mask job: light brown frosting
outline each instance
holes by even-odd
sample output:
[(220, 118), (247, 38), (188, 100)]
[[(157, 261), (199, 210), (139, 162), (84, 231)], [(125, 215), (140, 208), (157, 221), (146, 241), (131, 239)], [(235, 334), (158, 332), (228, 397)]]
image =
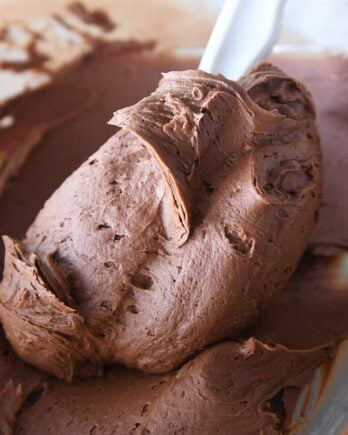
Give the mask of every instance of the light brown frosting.
[(267, 345), (252, 338), (242, 343), (227, 342), (216, 345), (203, 352), (176, 372), (165, 375), (148, 375), (121, 367), (114, 367), (101, 378), (85, 380), (70, 384), (48, 376), (24, 364), (7, 347), (6, 343), (0, 340), (0, 433), (20, 433), (40, 435), (50, 433), (131, 434), (168, 434), (179, 433), (202, 434), (225, 433), (252, 434), (262, 432), (276, 435), (284, 426), (288, 410), (283, 410), (283, 402), (290, 393), (299, 389), (309, 378), (314, 368), (331, 356), (330, 346), (302, 351), (291, 351), (280, 345)]
[(155, 92), (134, 106), (117, 112), (111, 122), (123, 128), (63, 183), (47, 202), (21, 244), (6, 237), (6, 265), (0, 291), (0, 318), (7, 336), (17, 354), (33, 365), (65, 379), (97, 373), (102, 365), (119, 362), (150, 372), (164, 372), (176, 367), (191, 355), (213, 342), (238, 334), (255, 320), (259, 309), (286, 281), (296, 266), (314, 224), (319, 203), (321, 179), (321, 160), (312, 102), (304, 87), (269, 64), (263, 64), (238, 84), (221, 77), (195, 71), (166, 74)]
[(19, 359), (12, 351), (4, 336), (2, 329), (0, 327), (0, 435), (8, 435), (13, 433), (13, 429), (15, 424), (17, 415), (29, 398), (42, 388), (48, 375), (29, 366)]

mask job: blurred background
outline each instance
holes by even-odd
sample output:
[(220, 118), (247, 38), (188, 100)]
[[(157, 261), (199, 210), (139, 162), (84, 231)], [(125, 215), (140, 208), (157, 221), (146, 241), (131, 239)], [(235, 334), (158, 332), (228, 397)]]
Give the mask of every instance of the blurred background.
[[(107, 10), (110, 15), (119, 25), (117, 31), (119, 37), (127, 38), (132, 37), (160, 41), (160, 46), (165, 49), (174, 47), (198, 49), (204, 47), (223, 1), (224, 0), (153, 0), (149, 1), (139, 0), (84, 0), (83, 3), (90, 8), (99, 8)], [(299, 44), (314, 47), (329, 47), (337, 51), (348, 52), (348, 2), (344, 0), (287, 0), (284, 15), (283, 28), (280, 39), (280, 44)], [(72, 0), (0, 0), (0, 24), (6, 21), (42, 19), (53, 13), (62, 12)]]

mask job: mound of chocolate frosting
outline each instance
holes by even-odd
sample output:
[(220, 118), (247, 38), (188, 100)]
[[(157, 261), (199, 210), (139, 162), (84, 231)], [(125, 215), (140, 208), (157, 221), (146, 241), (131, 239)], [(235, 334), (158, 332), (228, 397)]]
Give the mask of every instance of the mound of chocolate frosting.
[(257, 318), (259, 308), (287, 281), (303, 252), (316, 219), (321, 189), (321, 158), (313, 104), (305, 87), (265, 62), (238, 83), (199, 71), (173, 72), (165, 75), (155, 92), (135, 105), (117, 112), (110, 123), (123, 127), (64, 182), (46, 203), (20, 244), (5, 236), (6, 252), (4, 276), (0, 289), (0, 318), (7, 337), (16, 353), (27, 362), (66, 380), (96, 374), (103, 365), (119, 362), (149, 372), (159, 373), (169, 371), (209, 344), (237, 335)]

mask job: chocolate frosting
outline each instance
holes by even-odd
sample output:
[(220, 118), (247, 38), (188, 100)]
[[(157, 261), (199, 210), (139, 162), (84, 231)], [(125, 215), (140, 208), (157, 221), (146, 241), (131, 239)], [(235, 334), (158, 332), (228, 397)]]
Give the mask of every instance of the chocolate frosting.
[(14, 425), (16, 421), (16, 417), (29, 397), (36, 391), (42, 387), (48, 375), (29, 366), (19, 359), (12, 351), (3, 334), (3, 332), (0, 327), (0, 434), (5, 435), (12, 434)]
[(321, 159), (313, 105), (305, 88), (268, 63), (262, 64), (239, 84), (199, 71), (174, 72), (165, 75), (155, 92), (134, 106), (117, 112), (111, 122), (123, 128), (71, 175), (47, 202), (21, 243), (5, 237), (6, 253), (4, 276), (0, 289), (0, 317), (7, 337), (18, 355), (31, 364), (66, 380), (98, 373), (102, 365), (119, 362), (150, 372), (164, 372), (174, 368), (208, 344), (238, 334), (255, 320), (259, 309), (288, 279), (303, 252), (316, 218), (321, 188)]
[(13, 355), (4, 341), (0, 341), (0, 387), (1, 391), (0, 428), (4, 433), (44, 434), (49, 433), (96, 433), (135, 434), (158, 433), (162, 434), (183, 433), (197, 434), (226, 433), (253, 434), (262, 431), (268, 434), (279, 433), (279, 429), (283, 428), (286, 415), (283, 405), (286, 395), (307, 381), (314, 368), (331, 356), (331, 347), (324, 347), (301, 351), (291, 351), (280, 345), (267, 345), (252, 338), (242, 343), (228, 342), (219, 344), (203, 352), (176, 372), (165, 375), (148, 375), (121, 367), (114, 367), (101, 378), (80, 381), (72, 385), (53, 378), (26, 365)]

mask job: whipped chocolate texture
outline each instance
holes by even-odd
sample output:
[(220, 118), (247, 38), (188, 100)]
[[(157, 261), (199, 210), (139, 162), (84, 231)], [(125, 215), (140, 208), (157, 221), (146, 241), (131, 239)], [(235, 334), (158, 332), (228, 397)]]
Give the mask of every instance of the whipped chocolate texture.
[(216, 345), (203, 352), (176, 372), (165, 375), (148, 375), (121, 367), (114, 367), (101, 378), (85, 380), (70, 384), (51, 377), (24, 364), (11, 351), (5, 341), (0, 341), (0, 386), (2, 393), (0, 400), (0, 433), (44, 434), (48, 433), (149, 434), (167, 434), (180, 433), (201, 434), (224, 433), (253, 434), (262, 431), (268, 434), (277, 434), (284, 426), (287, 416), (282, 404), (290, 393), (299, 389), (318, 365), (331, 357), (331, 347), (325, 347), (301, 351), (291, 351), (280, 345), (266, 345), (252, 338), (242, 343), (227, 342)]
[(4, 276), (0, 289), (0, 318), (7, 337), (16, 353), (24, 360), (37, 367), (66, 380), (98, 374), (103, 365), (120, 362), (147, 372), (159, 373), (174, 369), (207, 345), (238, 334), (256, 320), (260, 308), (289, 278), (303, 252), (316, 219), (321, 189), (321, 158), (313, 104), (305, 87), (265, 62), (239, 83), (198, 71), (173, 72), (165, 75), (155, 92), (135, 105), (117, 112), (110, 123), (123, 127), (63, 183), (47, 202), (20, 243), (5, 236), (6, 252)]

